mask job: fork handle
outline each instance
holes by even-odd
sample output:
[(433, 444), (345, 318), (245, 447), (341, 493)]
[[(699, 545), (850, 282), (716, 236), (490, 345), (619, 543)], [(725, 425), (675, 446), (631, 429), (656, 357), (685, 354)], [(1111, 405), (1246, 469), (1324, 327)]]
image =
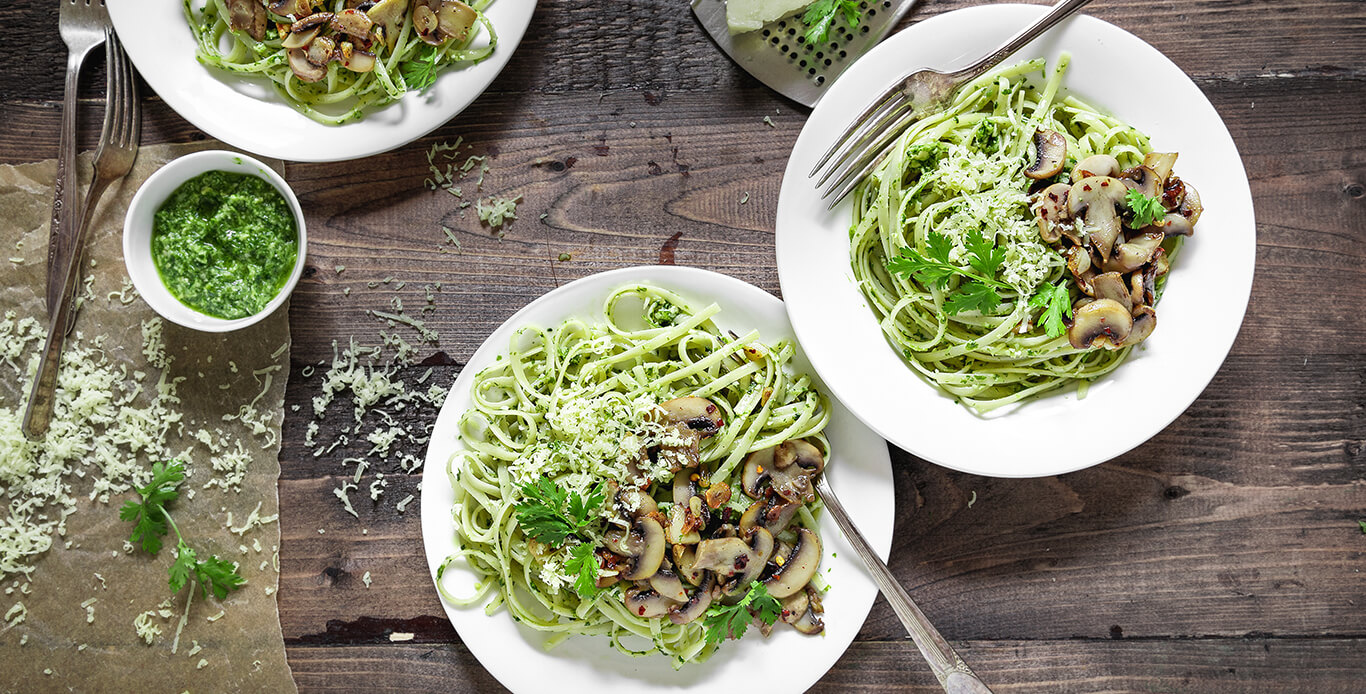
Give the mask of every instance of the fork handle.
[(992, 694), (936, 629), (869, 545), (823, 477), (817, 479), (817, 488), (826, 509), (831, 513), (847, 539), (869, 569), (875, 582), (912, 639), (947, 694)]
[(1044, 15), (1009, 38), (997, 49), (972, 64), (953, 73), (954, 78), (962, 84), (981, 76), (1064, 19), (1088, 4), (1092, 0), (1058, 0)]
[(49, 319), (56, 314), (61, 295), (60, 261), (69, 243), (69, 230), (74, 222), (79, 184), (75, 163), (78, 90), (81, 69), (88, 51), (69, 51), (65, 83), (65, 88), (54, 189), (52, 213), (49, 232), (46, 295), (47, 308)]

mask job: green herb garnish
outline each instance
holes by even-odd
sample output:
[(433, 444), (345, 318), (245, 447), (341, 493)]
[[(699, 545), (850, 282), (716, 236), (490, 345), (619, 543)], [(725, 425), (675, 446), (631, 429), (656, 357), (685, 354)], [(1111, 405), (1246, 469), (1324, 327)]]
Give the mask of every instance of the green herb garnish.
[(218, 600), (224, 599), (230, 591), (237, 589), (246, 583), (234, 564), (212, 555), (206, 560), (198, 560), (196, 553), (186, 542), (165, 506), (178, 498), (178, 488), (185, 478), (184, 464), (178, 461), (154, 463), (152, 480), (148, 485), (136, 489), (142, 501), (128, 500), (120, 510), (120, 519), (135, 524), (129, 540), (140, 544), (144, 551), (155, 556), (163, 545), (161, 538), (170, 530), (177, 536), (176, 561), (168, 568), (169, 586), (173, 593), (178, 593), (192, 577), (197, 578), (204, 596), (211, 590)]
[(1166, 210), (1159, 198), (1147, 196), (1135, 189), (1131, 189), (1126, 193), (1125, 200), (1133, 215), (1133, 227), (1140, 229), (1151, 225), (1166, 215)]
[(949, 315), (974, 310), (985, 313), (994, 309), (1002, 300), (996, 289), (1013, 289), (1010, 285), (993, 279), (1005, 259), (1005, 250), (998, 247), (979, 230), (971, 230), (966, 234), (965, 245), (968, 252), (970, 270), (954, 264), (948, 259), (954, 245), (949, 238), (937, 232), (930, 232), (927, 238), (927, 256), (910, 247), (903, 248), (900, 254), (887, 263), (888, 271), (906, 276), (915, 275), (922, 282), (945, 291), (951, 278), (958, 276), (964, 279), (953, 292), (946, 294), (944, 309)]
[(1066, 332), (1065, 319), (1072, 318), (1072, 307), (1070, 294), (1065, 284), (1060, 285), (1044, 285), (1030, 300), (1028, 305), (1032, 308), (1041, 308), (1045, 311), (1041, 316), (1041, 321), (1045, 328), (1047, 336), (1051, 338), (1060, 336)]
[(851, 27), (855, 27), (859, 25), (860, 20), (858, 0), (817, 0), (806, 9), (801, 21), (808, 27), (804, 35), (807, 44), (817, 44), (826, 41), (833, 22), (841, 11), (844, 15), (846, 20)]
[(708, 644), (719, 644), (727, 638), (739, 639), (744, 635), (753, 618), (758, 617), (764, 624), (771, 625), (779, 618), (781, 606), (777, 599), (771, 596), (762, 582), (755, 579), (744, 598), (734, 605), (726, 605), (714, 603), (708, 609), (703, 622), (706, 629), (705, 639)]
[(606, 498), (605, 486), (600, 483), (585, 498), (574, 492), (567, 492), (548, 479), (542, 478), (536, 482), (524, 484), (520, 489), (525, 499), (516, 508), (518, 523), (526, 534), (536, 541), (556, 547), (562, 545), (567, 537), (582, 532), (590, 522), (590, 514), (602, 505)]
[(595, 597), (601, 592), (596, 583), (599, 573), (599, 566), (594, 551), (594, 545), (586, 542), (573, 547), (570, 552), (571, 558), (565, 562), (565, 568), (575, 576), (574, 587), (577, 593), (585, 599), (591, 599)]
[(401, 69), (401, 74), (409, 90), (423, 90), (435, 82), (437, 76), (436, 55), (436, 50), (432, 48), (423, 49), (421, 54), (403, 62)]

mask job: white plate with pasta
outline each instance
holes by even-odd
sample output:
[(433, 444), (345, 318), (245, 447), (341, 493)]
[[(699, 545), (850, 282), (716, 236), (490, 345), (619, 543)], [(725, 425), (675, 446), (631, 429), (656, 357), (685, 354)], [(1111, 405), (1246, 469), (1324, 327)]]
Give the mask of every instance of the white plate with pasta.
[[(1045, 10), (1043, 6), (991, 5), (946, 13), (909, 27), (861, 58), (818, 104), (797, 141), (782, 184), (777, 213), (777, 263), (789, 317), (808, 356), (827, 385), (859, 418), (894, 444), (936, 464), (984, 476), (1025, 477), (1061, 474), (1112, 459), (1150, 439), (1184, 411), (1216, 374), (1238, 333), (1249, 296), (1255, 260), (1255, 226), (1250, 192), (1240, 156), (1218, 114), (1193, 82), (1165, 56), (1133, 35), (1091, 16), (1078, 16), (1053, 29), (1005, 63), (1038, 59), (1044, 66), (1025, 81), (987, 81), (981, 93), (965, 88), (949, 113), (910, 133), (894, 157), (901, 175), (844, 200), (830, 212), (807, 174), (845, 126), (902, 71), (923, 67), (953, 69), (985, 53)], [(1021, 239), (1047, 252), (1034, 216), (1038, 198), (1020, 177), (1035, 155), (1033, 117), (1065, 113), (1070, 168), (1094, 145), (1120, 159), (1142, 162), (1145, 151), (1178, 153), (1174, 173), (1197, 188), (1204, 213), (1146, 299), (1157, 324), (1141, 343), (1113, 351), (1075, 347), (1071, 324), (1060, 321), (1047, 328), (1048, 282), (1058, 283), (1060, 313), (1086, 304), (1060, 255), (1006, 248), (1003, 239)], [(955, 184), (971, 191), (997, 162), (1017, 188), (993, 198), (984, 193), (959, 202), (937, 192)], [(997, 158), (950, 172), (946, 162), (979, 161), (957, 154), (975, 147)], [(988, 235), (996, 249), (1016, 254), (1005, 262), (968, 249)], [(1067, 65), (1056, 96), (1047, 89), (1058, 65)], [(936, 252), (960, 267), (936, 274)], [(979, 190), (995, 194), (1002, 186), (995, 177)], [(1168, 253), (1179, 238), (1168, 233), (1162, 242)], [(1031, 257), (1043, 268), (1031, 275)]]
[[(687, 306), (672, 325), (681, 326), (689, 316), (721, 308), (708, 323), (749, 343), (754, 330), (764, 345), (786, 341), (787, 347), (771, 353), (777, 364), (786, 361), (788, 375), (810, 374), (809, 365), (794, 346), (781, 302), (763, 290), (727, 276), (691, 268), (656, 266), (620, 269), (590, 276), (556, 289), (518, 312), (488, 338), (461, 372), (437, 419), (426, 459), (427, 473), (421, 500), (424, 545), (432, 575), (441, 593), (447, 614), (469, 649), (501, 683), (515, 692), (543, 692), (551, 682), (557, 692), (639, 691), (644, 692), (714, 691), (718, 685), (803, 691), (817, 681), (838, 659), (862, 627), (878, 591), (831, 519), (820, 513), (814, 523), (822, 544), (817, 582), (824, 584), (824, 634), (810, 637), (778, 623), (767, 639), (754, 628), (740, 640), (727, 640), (706, 659), (674, 667), (672, 658), (658, 653), (634, 656), (621, 652), (601, 629), (593, 635), (569, 635), (527, 625), (556, 621), (541, 609), (515, 622), (506, 603), (489, 615), (481, 607), (503, 592), (494, 586), (470, 605), (454, 604), (477, 593), (478, 577), (465, 560), (448, 561), (462, 539), (480, 534), (462, 516), (459, 533), (453, 515), (457, 485), (446, 466), (464, 469), (466, 457), (477, 456), (490, 439), (479, 434), (462, 439), (462, 419), (473, 407), (472, 390), (480, 373), (498, 373), (516, 359), (518, 372), (539, 352), (526, 344), (526, 331), (512, 350), (517, 330), (532, 327), (551, 332), (576, 320), (589, 325), (604, 325), (604, 302), (623, 287), (640, 285), (679, 296)], [(828, 442), (830, 483), (850, 504), (855, 520), (882, 557), (889, 551), (894, 517), (894, 490), (886, 444), (833, 400), (823, 399), (824, 440)], [(762, 399), (770, 423), (753, 428), (736, 413), (723, 432), (771, 430), (773, 426), (811, 433), (815, 421), (784, 412), (783, 403), (805, 401), (808, 386), (818, 392), (823, 386), (798, 379)], [(470, 499), (465, 487), (481, 489), (495, 500), (466, 504), (470, 508), (500, 508), (499, 537), (522, 538), (517, 506), (497, 506), (507, 486), (502, 480), (472, 478), (468, 469), (461, 479), (461, 498)], [(606, 620), (597, 617), (597, 606), (580, 600), (572, 583), (558, 589), (590, 618), (623, 635), (621, 645), (631, 650), (648, 650), (652, 641), (612, 627), (622, 616), (611, 603)], [(519, 572), (508, 572), (524, 603), (539, 605)], [(526, 556), (525, 540), (508, 540), (508, 556)], [(466, 539), (466, 550), (494, 552), (493, 546)], [(526, 455), (502, 472), (511, 475), (536, 456)], [(756, 369), (730, 365), (732, 351), (725, 356), (727, 373)], [(715, 475), (723, 464), (720, 459), (702, 464)], [(669, 647), (681, 652), (692, 647), (681, 638)], [(742, 447), (742, 434), (724, 450)], [(712, 393), (709, 397), (717, 403), (730, 395)], [(687, 387), (706, 387), (706, 377)], [(531, 590), (549, 590), (539, 582)], [(649, 335), (670, 333), (662, 327)], [(623, 599), (605, 594), (599, 600)], [(551, 602), (558, 594), (540, 596)], [(663, 618), (663, 633), (671, 629)]]
[[(340, 161), (360, 158), (392, 150), (420, 138), (458, 115), (486, 89), (507, 63), (528, 28), (536, 0), (485, 0), (473, 3), (496, 33), (496, 44), (487, 56), (482, 56), (491, 41), (485, 23), (475, 21), (466, 48), (479, 59), (442, 66), (430, 87), (407, 91), (395, 86), (408, 56), (422, 56), (433, 50), (414, 37), (411, 20), (404, 26), (392, 53), (405, 61), (386, 60), (386, 49), (372, 48), (382, 63), (361, 74), (366, 86), (365, 99), (377, 102), (349, 116), (343, 125), (330, 125), (313, 119), (276, 90), (274, 81), (258, 73), (239, 73), (203, 64), (197, 57), (198, 37), (181, 2), (144, 2), (140, 0), (109, 0), (108, 8), (115, 27), (131, 59), (144, 79), (173, 110), (210, 136), (257, 155), (304, 162)], [(245, 52), (238, 55), (239, 70), (265, 69), (266, 62), (291, 89), (309, 89), (295, 77), (291, 79), (283, 48), (256, 55)], [(345, 117), (360, 100), (353, 97), (313, 109), (317, 119)], [(319, 83), (339, 97), (347, 93), (334, 78), (355, 76), (339, 67), (341, 51), (330, 61), (329, 76)], [(229, 0), (186, 0), (199, 18), (207, 4), (217, 13)], [(388, 91), (377, 83), (385, 62), (393, 62)], [(273, 23), (268, 23), (265, 46), (280, 43)], [(219, 37), (217, 48), (231, 46), (230, 34)], [(347, 38), (338, 33), (335, 44)], [(225, 20), (213, 31), (223, 31)]]

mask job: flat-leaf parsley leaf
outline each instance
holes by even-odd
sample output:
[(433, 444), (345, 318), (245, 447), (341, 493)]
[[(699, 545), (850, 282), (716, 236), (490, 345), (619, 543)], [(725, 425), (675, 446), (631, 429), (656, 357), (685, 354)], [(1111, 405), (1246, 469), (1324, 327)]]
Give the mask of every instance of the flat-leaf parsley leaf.
[(858, 0), (817, 0), (807, 8), (802, 17), (802, 22), (808, 27), (804, 35), (805, 40), (808, 45), (826, 42), (831, 27), (838, 14), (842, 11), (848, 24), (852, 27), (857, 27), (860, 21)]
[(435, 82), (437, 74), (436, 57), (436, 50), (428, 48), (419, 55), (403, 62), (400, 72), (409, 90), (421, 91)]
[(1133, 212), (1133, 227), (1140, 229), (1151, 225), (1164, 216), (1166, 211), (1159, 198), (1148, 196), (1135, 189), (1131, 189), (1126, 193), (1125, 200), (1128, 207)]
[(1066, 332), (1065, 319), (1072, 318), (1072, 308), (1070, 294), (1065, 284), (1055, 286), (1046, 284), (1029, 300), (1029, 307), (1037, 309), (1042, 309), (1041, 322), (1045, 328), (1047, 336), (1051, 338), (1060, 336)]
[(756, 617), (763, 623), (771, 625), (779, 618), (781, 606), (777, 599), (771, 596), (762, 582), (756, 580), (751, 585), (745, 597), (733, 606), (714, 603), (708, 609), (704, 618), (703, 624), (706, 629), (705, 639), (708, 644), (719, 644), (727, 638), (739, 639), (744, 635), (752, 619)]
[(964, 279), (955, 290), (947, 294), (944, 303), (944, 310), (950, 314), (973, 310), (985, 313), (996, 308), (1002, 300), (996, 289), (1013, 289), (1010, 285), (993, 278), (1005, 260), (1005, 250), (996, 246), (994, 242), (979, 230), (971, 230), (966, 235), (964, 244), (969, 256), (969, 268), (962, 268), (949, 260), (953, 245), (952, 240), (938, 232), (930, 232), (926, 239), (926, 255), (911, 247), (903, 248), (900, 254), (887, 263), (888, 271), (905, 276), (915, 275), (922, 283), (944, 290), (948, 289), (949, 280), (956, 275)]
[(525, 498), (516, 508), (518, 523), (529, 537), (543, 543), (558, 547), (571, 535), (581, 532), (591, 521), (591, 515), (606, 499), (605, 487), (601, 484), (590, 491), (586, 499), (575, 492), (567, 492), (550, 480), (543, 478), (533, 483), (524, 484), (520, 489)]
[(597, 596), (600, 591), (595, 584), (599, 574), (599, 567), (593, 544), (587, 543), (582, 543), (573, 547), (570, 551), (571, 557), (565, 562), (564, 566), (574, 577), (574, 587), (577, 593), (585, 599), (591, 599)]
[(168, 528), (175, 533), (177, 540), (176, 559), (168, 568), (168, 585), (173, 593), (178, 593), (192, 577), (198, 579), (203, 594), (207, 595), (210, 590), (221, 601), (229, 592), (243, 586), (246, 581), (237, 571), (236, 565), (211, 555), (207, 560), (199, 560), (197, 554), (185, 541), (165, 506), (179, 497), (178, 487), (186, 477), (184, 464), (179, 461), (154, 463), (152, 479), (148, 485), (136, 489), (142, 501), (128, 500), (120, 510), (120, 519), (135, 524), (129, 541), (140, 543), (144, 551), (156, 556), (162, 546), (161, 537), (167, 534)]

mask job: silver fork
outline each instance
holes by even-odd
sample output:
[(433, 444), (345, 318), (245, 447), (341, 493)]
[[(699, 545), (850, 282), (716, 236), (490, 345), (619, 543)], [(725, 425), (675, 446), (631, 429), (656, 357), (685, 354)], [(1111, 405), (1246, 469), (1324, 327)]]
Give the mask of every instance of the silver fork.
[(49, 318), (56, 314), (61, 292), (61, 279), (59, 274), (58, 261), (71, 238), (70, 228), (78, 211), (76, 207), (78, 186), (75, 168), (78, 82), (82, 66), (90, 51), (105, 41), (110, 22), (104, 0), (60, 0), (59, 32), (68, 49), (68, 54), (62, 124), (59, 139), (59, 149), (48, 248), (48, 273), (46, 296)]
[(914, 72), (876, 98), (835, 141), (811, 170), (809, 177), (814, 177), (824, 167), (826, 172), (816, 181), (818, 190), (833, 177), (834, 181), (822, 191), (821, 198), (830, 198), (831, 209), (881, 163), (898, 137), (917, 119), (941, 109), (961, 86), (981, 76), (1046, 31), (1087, 4), (1091, 0), (1059, 0), (1043, 16), (1008, 39), (996, 50), (964, 68), (947, 73), (927, 68)]
[(868, 544), (849, 516), (823, 475), (816, 479), (816, 491), (847, 539), (868, 568), (883, 595), (898, 617), (930, 667), (946, 694), (991, 694), (991, 690), (977, 677), (946, 640), (939, 633)]
[(27, 438), (40, 440), (48, 429), (53, 409), (58, 371), (65, 339), (73, 323), (76, 310), (74, 294), (80, 283), (82, 249), (97, 203), (107, 187), (130, 171), (135, 160), (140, 139), (140, 105), (133, 67), (112, 29), (106, 29), (106, 53), (108, 58), (107, 97), (102, 134), (94, 162), (94, 178), (86, 197), (80, 222), (74, 229), (71, 245), (61, 258), (61, 283), (55, 312), (49, 318), (47, 338), (29, 398), (22, 427)]

